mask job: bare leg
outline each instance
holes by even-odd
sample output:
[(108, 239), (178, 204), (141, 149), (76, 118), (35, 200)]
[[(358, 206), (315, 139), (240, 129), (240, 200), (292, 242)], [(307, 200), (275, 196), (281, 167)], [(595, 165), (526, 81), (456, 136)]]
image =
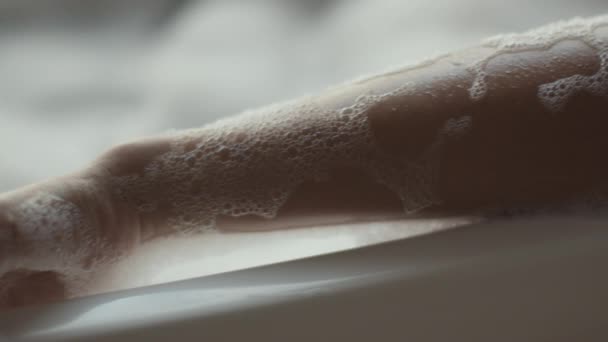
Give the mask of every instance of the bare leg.
[[(608, 31), (602, 20), (577, 22), (520, 36), (507, 37), (458, 53), (442, 57), (419, 66), (384, 74), (331, 90), (322, 95), (252, 112), (199, 129), (173, 134), (141, 148), (134, 145), (120, 147), (99, 160), (116, 177), (114, 188), (128, 189), (127, 202), (139, 204), (144, 237), (164, 234), (164, 229), (211, 228), (228, 229), (235, 226), (235, 218), (252, 217), (275, 218), (259, 223), (267, 228), (313, 223), (319, 224), (329, 219), (352, 219), (409, 213), (429, 208), (468, 209), (488, 206), (534, 204), (566, 199), (591, 189), (600, 183), (608, 165), (600, 156), (608, 141), (602, 132), (608, 121), (605, 114), (607, 85), (606, 80)], [(155, 157), (134, 158), (142, 149), (159, 151)], [(349, 212), (350, 217), (331, 214)]]
[[(608, 99), (608, 18), (574, 21), (522, 35), (509, 36), (487, 42), (481, 46), (432, 60), (414, 67), (387, 73), (332, 89), (323, 94), (247, 113), (204, 127), (119, 146), (104, 154), (88, 169), (73, 176), (24, 189), (1, 197), (5, 257), (4, 270), (52, 270), (67, 274), (82, 274), (107, 264), (142, 241), (162, 235), (211, 229), (271, 229), (365, 219), (383, 219), (435, 208), (467, 210), (500, 205), (529, 205), (567, 199), (596, 187), (608, 169), (608, 163), (600, 157), (608, 145), (606, 106)], [(62, 248), (59, 258), (52, 248)], [(44, 256), (54, 256), (39, 264)]]

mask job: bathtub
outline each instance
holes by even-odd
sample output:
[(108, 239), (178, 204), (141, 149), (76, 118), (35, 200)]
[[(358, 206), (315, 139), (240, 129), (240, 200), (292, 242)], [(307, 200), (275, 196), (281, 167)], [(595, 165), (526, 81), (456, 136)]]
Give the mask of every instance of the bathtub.
[(607, 341), (608, 335), (605, 311), (608, 306), (608, 271), (603, 270), (608, 262), (608, 233), (605, 220), (600, 218), (556, 217), (485, 222), (350, 250), (215, 275), (97, 295), (45, 306), (25, 308), (0, 314), (0, 335), (3, 341), (213, 341), (221, 340), (288, 341), (553, 341)]

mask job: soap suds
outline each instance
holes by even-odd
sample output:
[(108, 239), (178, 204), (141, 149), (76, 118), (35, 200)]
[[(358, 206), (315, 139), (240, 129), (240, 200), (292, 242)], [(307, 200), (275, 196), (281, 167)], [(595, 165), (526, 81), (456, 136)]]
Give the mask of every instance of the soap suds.
[[(376, 146), (368, 121), (367, 110), (375, 104), (408, 91), (410, 87), (402, 87), (385, 94), (362, 94), (351, 105), (335, 110), (323, 109), (310, 98), (276, 105), (222, 120), (202, 128), (176, 133), (171, 138), (173, 142), (171, 150), (147, 165), (143, 176), (129, 176), (118, 178), (119, 187), (129, 190), (128, 198), (137, 203), (140, 211), (145, 212), (160, 206), (158, 195), (152, 196), (152, 191), (163, 191), (162, 200), (167, 201), (174, 210), (169, 223), (177, 231), (186, 232), (214, 229), (216, 217), (220, 215), (235, 217), (253, 215), (270, 219), (274, 217), (293, 191), (303, 182), (313, 180), (326, 180), (333, 167), (340, 166), (364, 171), (375, 181), (385, 185), (401, 197), (405, 212), (415, 212), (438, 202), (434, 187), (438, 164), (438, 144), (428, 146), (420, 160), (407, 160), (386, 154)], [(461, 126), (466, 123), (453, 121), (450, 125)]]
[(491, 59), (504, 54), (547, 49), (562, 41), (569, 40), (578, 40), (584, 42), (597, 51), (601, 62), (600, 68), (596, 74), (589, 76), (575, 75), (539, 86), (538, 95), (541, 102), (547, 109), (553, 112), (560, 111), (571, 96), (579, 91), (584, 90), (594, 95), (603, 96), (607, 95), (608, 87), (608, 42), (598, 38), (594, 31), (608, 25), (608, 15), (592, 18), (576, 18), (566, 21), (562, 21), (551, 24), (519, 34), (511, 34), (495, 36), (484, 41), (483, 46), (497, 49), (494, 53), (473, 64), (469, 69), (475, 76), (473, 83), (469, 90), (470, 97), (474, 101), (480, 101), (487, 94), (487, 75), (485, 68)]
[(110, 265), (119, 258), (120, 254), (99, 235), (103, 233), (90, 223), (79, 207), (73, 203), (59, 196), (42, 191), (34, 194), (8, 213), (10, 219), (17, 227), (15, 244), (22, 250), (17, 250), (13, 257), (9, 257), (0, 263), (0, 275), (12, 270), (45, 271), (51, 270), (57, 272), (65, 283), (68, 296), (82, 295), (88, 283), (99, 270)]
[[(472, 125), (471, 116), (453, 117), (447, 120), (433, 142), (423, 148), (423, 154), (414, 161), (385, 153), (374, 140), (366, 113), (371, 107), (388, 99), (417, 91), (408, 84), (383, 94), (363, 93), (351, 104), (336, 110), (323, 109), (311, 98), (280, 104), (219, 121), (204, 128), (175, 133), (171, 138), (174, 142), (171, 150), (145, 167), (144, 176), (129, 176), (118, 179), (118, 186), (130, 190), (127, 196), (143, 212), (151, 211), (160, 206), (171, 207), (172, 214), (168, 224), (178, 232), (214, 230), (216, 218), (221, 215), (234, 217), (253, 215), (272, 219), (296, 187), (305, 181), (326, 179), (332, 168), (338, 165), (364, 171), (375, 181), (385, 185), (400, 197), (405, 213), (412, 213), (441, 202), (436, 190), (441, 158), (441, 147), (447, 140), (467, 133)], [(577, 75), (541, 86), (538, 94), (542, 103), (550, 110), (559, 110), (566, 99), (579, 89), (585, 89), (595, 94), (606, 91), (606, 44), (595, 37), (594, 30), (607, 24), (608, 16), (589, 19), (575, 19), (550, 25), (521, 34), (503, 35), (486, 40), (482, 45), (497, 50), (468, 68), (475, 76), (469, 91), (470, 99), (477, 102), (486, 95), (487, 89), (485, 68), (490, 60), (501, 54), (546, 49), (563, 40), (581, 40), (597, 50), (602, 59), (599, 73), (589, 77)], [(163, 204), (159, 202), (157, 191), (161, 191)], [(416, 67), (432, 65), (436, 59)]]

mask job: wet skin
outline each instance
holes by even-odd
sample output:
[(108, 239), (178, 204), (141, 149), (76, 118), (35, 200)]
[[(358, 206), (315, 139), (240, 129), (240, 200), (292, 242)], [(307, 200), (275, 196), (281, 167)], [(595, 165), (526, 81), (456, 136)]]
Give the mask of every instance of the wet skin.
[[(505, 53), (494, 56), (495, 48), (479, 47), (444, 56), (422, 66), (395, 71), (332, 89), (311, 99), (317, 107), (330, 111), (350, 105), (362, 94), (384, 94), (407, 83), (412, 85), (407, 93), (398, 93), (373, 103), (365, 112), (376, 149), (390, 159), (416, 161), (423, 160), (434, 147), (438, 165), (436, 177), (431, 185), (437, 203), (424, 209), (438, 213), (458, 210), (467, 211), (500, 206), (530, 206), (569, 199), (603, 185), (603, 176), (608, 170), (608, 162), (601, 156), (608, 146), (608, 135), (603, 132), (608, 125), (608, 98), (583, 91), (575, 93), (558, 113), (547, 109), (537, 95), (541, 85), (574, 75), (594, 75), (600, 67), (598, 51), (581, 40), (561, 40), (547, 48)], [(99, 256), (127, 254), (144, 241), (174, 233), (168, 222), (177, 204), (170, 201), (171, 184), (162, 182), (148, 188), (145, 194), (159, 204), (151, 211), (140, 211), (128, 185), (118, 185), (113, 179), (124, 176), (143, 177), (149, 164), (171, 150), (175, 135), (144, 139), (112, 148), (93, 162), (88, 169), (0, 196), (0, 271), (5, 272), (0, 278), (0, 307), (13, 307), (56, 300), (71, 295), (65, 288), (63, 275), (55, 270), (29, 269), (27, 263), (16, 267), (2, 267), (34, 253), (42, 242), (35, 230), (25, 229), (14, 214), (27, 199), (40, 192), (52, 194), (76, 206), (84, 216), (84, 226), (102, 241), (104, 245), (92, 246), (76, 264), (86, 270)], [(400, 196), (365, 172), (340, 159), (330, 163), (330, 170), (325, 178), (307, 180), (299, 184), (271, 220), (252, 215), (238, 216), (219, 215), (215, 228), (225, 231), (278, 229), (364, 220), (380, 220), (406, 216)], [(472, 100), (469, 91), (475, 77), (468, 66), (487, 56), (492, 56), (485, 65), (487, 88), (485, 96), (479, 100)], [(265, 185), (274, 181), (263, 169), (288, 167), (289, 160), (277, 158), (255, 170), (255, 181)], [(443, 134), (448, 124), (465, 124), (465, 128), (460, 134)], [(271, 143), (281, 146), (283, 135), (270, 136)], [(602, 39), (608, 37), (608, 30), (600, 29), (595, 33)], [(191, 191), (210, 192), (222, 190), (207, 188)], [(239, 144), (232, 137), (226, 144)]]

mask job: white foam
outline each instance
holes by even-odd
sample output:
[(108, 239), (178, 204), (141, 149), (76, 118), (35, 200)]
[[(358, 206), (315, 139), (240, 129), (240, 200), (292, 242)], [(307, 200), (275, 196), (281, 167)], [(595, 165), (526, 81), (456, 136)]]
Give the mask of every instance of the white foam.
[(80, 208), (70, 201), (53, 194), (41, 191), (26, 199), (8, 213), (11, 221), (18, 227), (19, 245), (23, 244), (25, 249), (17, 252), (14, 256), (3, 260), (0, 266), (0, 275), (12, 270), (22, 269), (32, 271), (56, 271), (65, 282), (67, 292), (69, 296), (82, 294), (94, 274), (101, 269), (110, 265), (119, 258), (119, 254), (101, 235), (103, 231), (91, 224)]
[[(372, 180), (384, 184), (401, 198), (406, 212), (416, 211), (438, 202), (434, 187), (438, 164), (438, 146), (429, 146), (423, 157), (418, 160), (410, 160), (388, 155), (376, 146), (368, 121), (367, 112), (370, 107), (389, 98), (412, 90), (408, 87), (402, 87), (391, 92), (379, 95), (362, 94), (352, 104), (336, 110), (325, 109), (317, 106), (312, 97), (276, 105), (256, 111), (249, 111), (238, 116), (222, 120), (203, 128), (173, 133), (171, 150), (147, 165), (143, 176), (130, 176), (117, 178), (117, 188), (130, 189), (126, 197), (138, 205), (142, 213), (157, 208), (160, 200), (167, 201), (175, 208), (169, 222), (177, 231), (186, 232), (213, 229), (218, 215), (233, 216), (254, 215), (271, 219), (297, 187), (305, 181), (325, 179), (334, 166), (345, 166), (366, 172)], [(163, 192), (159, 199), (158, 191)]]
[(479, 101), (486, 95), (487, 89), (485, 68), (489, 61), (502, 54), (547, 49), (561, 41), (570, 40), (577, 40), (583, 42), (596, 50), (601, 62), (600, 68), (596, 74), (589, 76), (575, 75), (539, 86), (538, 95), (542, 104), (549, 110), (553, 112), (561, 110), (569, 98), (578, 91), (585, 90), (595, 95), (606, 95), (608, 87), (608, 44), (597, 37), (594, 31), (601, 27), (608, 26), (608, 16), (601, 16), (587, 19), (577, 18), (566, 21), (561, 21), (519, 34), (511, 34), (495, 36), (484, 41), (482, 45), (495, 49), (495, 52), (474, 63), (469, 69), (475, 76), (473, 83), (469, 90), (470, 97), (474, 101)]

